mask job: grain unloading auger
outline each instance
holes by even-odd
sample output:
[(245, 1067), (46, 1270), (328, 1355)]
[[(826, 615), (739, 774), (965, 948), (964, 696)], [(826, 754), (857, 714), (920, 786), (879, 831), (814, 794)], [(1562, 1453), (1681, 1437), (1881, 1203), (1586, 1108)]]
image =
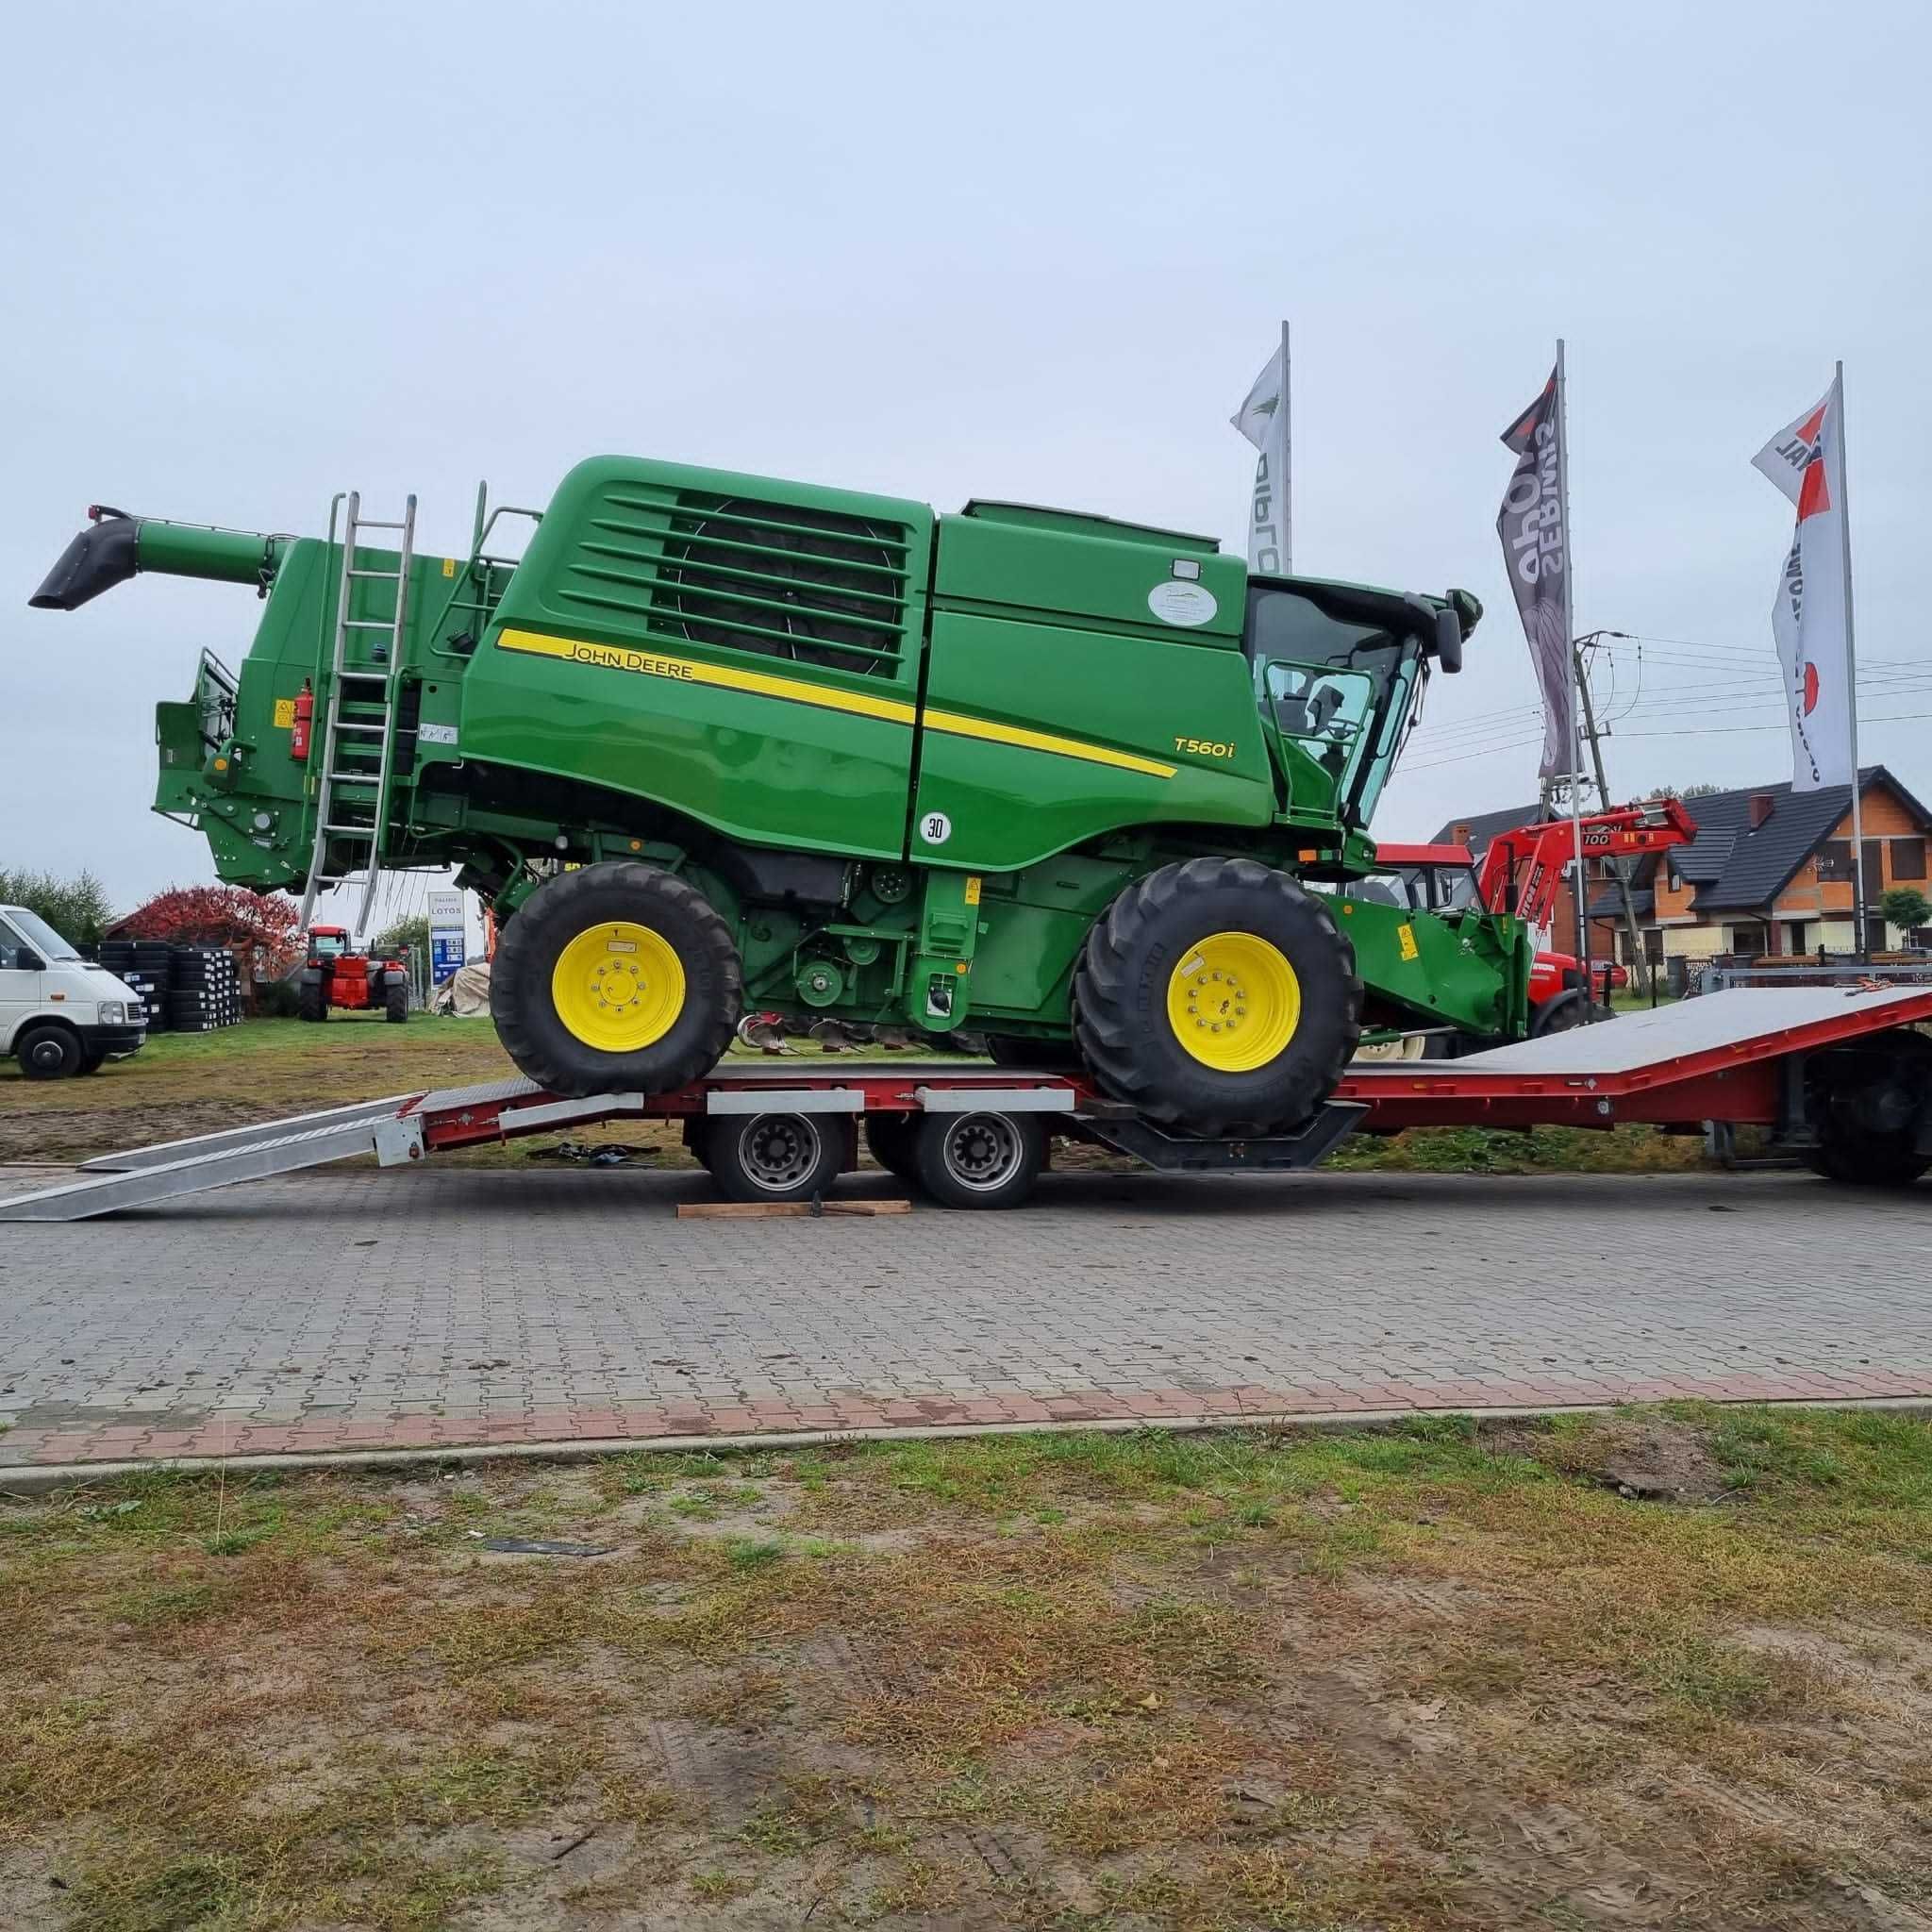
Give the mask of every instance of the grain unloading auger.
[[(516, 1064), (553, 1093), (668, 1092), (712, 1066), (743, 1009), (988, 1036), (1005, 1065), (1086, 1065), (1104, 1091), (1164, 1127), (1210, 1137), (1277, 1131), (1309, 1119), (1333, 1088), (1363, 1031), (1448, 1024), (1501, 1042), (1523, 1034), (1530, 945), (1519, 921), (1477, 908), (1430, 914), (1329, 891), (1375, 869), (1371, 817), (1437, 665), (1454, 672), (1480, 608), (1465, 591), (1432, 598), (1319, 580), (1255, 577), (1211, 540), (1091, 516), (985, 501), (942, 518), (922, 504), (638, 459), (599, 457), (575, 468), (542, 513), (479, 510), (468, 557), (419, 555), (413, 509), (377, 525), (339, 497), (325, 540), (213, 530), (103, 511), (62, 558), (34, 603), (69, 609), (141, 570), (255, 583), (265, 608), (239, 677), (205, 653), (192, 697), (158, 707), (158, 809), (203, 830), (225, 880), (306, 893), (387, 868), (456, 868), (502, 920), (491, 1011)], [(505, 514), (535, 521), (521, 560), (494, 557), (490, 535)]]

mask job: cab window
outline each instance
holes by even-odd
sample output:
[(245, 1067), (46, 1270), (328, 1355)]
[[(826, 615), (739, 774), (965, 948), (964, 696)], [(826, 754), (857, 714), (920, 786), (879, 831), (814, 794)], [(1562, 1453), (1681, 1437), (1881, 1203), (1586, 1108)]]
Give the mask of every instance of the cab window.
[(25, 965), (25, 957), (29, 950), (17, 933), (6, 919), (0, 919), (0, 970), (22, 970)]

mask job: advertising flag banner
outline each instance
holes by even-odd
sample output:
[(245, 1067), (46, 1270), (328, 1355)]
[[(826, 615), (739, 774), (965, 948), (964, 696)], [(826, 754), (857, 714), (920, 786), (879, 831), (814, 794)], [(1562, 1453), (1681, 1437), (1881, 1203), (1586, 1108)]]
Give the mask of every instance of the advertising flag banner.
[(1563, 491), (1562, 411), (1558, 372), (1554, 370), (1542, 391), (1503, 434), (1502, 442), (1518, 457), (1496, 524), (1511, 585), (1543, 699), (1544, 737), (1540, 772), (1544, 780), (1573, 774), (1576, 761), (1570, 639), (1569, 543)]
[(1795, 507), (1795, 525), (1774, 603), (1773, 630), (1782, 667), (1793, 760), (1793, 789), (1801, 791), (1851, 782), (1853, 766), (1853, 697), (1840, 387), (1836, 380), (1824, 398), (1772, 439), (1754, 459), (1754, 466), (1776, 485)]
[(1282, 343), (1264, 367), (1230, 423), (1259, 451), (1250, 504), (1246, 557), (1251, 572), (1276, 576), (1291, 571), (1290, 529), (1290, 424), (1288, 333), (1284, 325)]

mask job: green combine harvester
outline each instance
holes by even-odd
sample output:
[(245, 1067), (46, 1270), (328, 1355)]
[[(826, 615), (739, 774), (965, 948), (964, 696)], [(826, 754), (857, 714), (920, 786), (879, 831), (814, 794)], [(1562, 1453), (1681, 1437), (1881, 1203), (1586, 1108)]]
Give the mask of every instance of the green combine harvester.
[[(1086, 1066), (1103, 1089), (1165, 1132), (1214, 1138), (1287, 1133), (1320, 1108), (1361, 1039), (1434, 1026), (1501, 1041), (1524, 1033), (1530, 941), (1517, 922), (1476, 908), (1428, 914), (1347, 893), (1377, 867), (1369, 825), (1436, 666), (1457, 671), (1477, 601), (1251, 574), (1209, 539), (1088, 515), (985, 501), (942, 518), (922, 504), (640, 459), (598, 457), (573, 469), (542, 513), (479, 505), (468, 557), (418, 555), (413, 497), (401, 519), (378, 524), (338, 497), (324, 539), (235, 532), (97, 509), (31, 602), (70, 610), (140, 571), (244, 583), (266, 601), (239, 677), (205, 652), (192, 698), (158, 707), (158, 810), (204, 833), (223, 880), (303, 895), (358, 880), (365, 924), (379, 869), (454, 869), (503, 922), (491, 991), (496, 1027), (518, 1067), (555, 1093), (667, 1092), (709, 1071), (747, 1009), (948, 1038), (969, 1028), (1009, 1066)], [(506, 519), (534, 522), (520, 560), (491, 552)]]

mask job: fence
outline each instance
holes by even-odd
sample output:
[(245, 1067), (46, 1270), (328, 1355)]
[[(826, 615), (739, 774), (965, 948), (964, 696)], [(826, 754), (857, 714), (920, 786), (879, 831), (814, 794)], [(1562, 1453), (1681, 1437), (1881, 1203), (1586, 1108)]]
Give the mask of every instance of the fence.
[(1707, 963), (1694, 978), (1695, 991), (1707, 992), (1746, 986), (1838, 986), (1870, 982), (1901, 985), (1932, 984), (1932, 953), (1914, 959), (1871, 962), (1846, 958), (1767, 964), (1761, 960), (1729, 963), (1719, 959)]

